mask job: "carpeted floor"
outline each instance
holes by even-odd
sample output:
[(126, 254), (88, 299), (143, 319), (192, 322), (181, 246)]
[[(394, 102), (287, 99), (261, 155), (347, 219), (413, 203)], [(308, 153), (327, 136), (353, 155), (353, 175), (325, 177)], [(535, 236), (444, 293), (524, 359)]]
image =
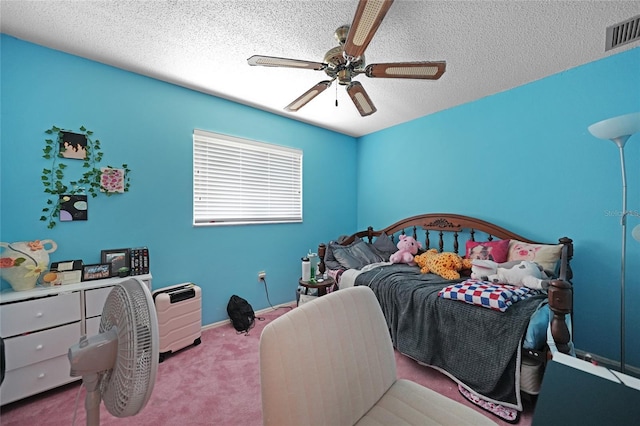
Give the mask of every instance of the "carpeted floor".
[[(164, 362), (159, 364), (158, 374), (153, 393), (146, 407), (137, 416), (126, 418), (115, 418), (101, 405), (101, 425), (202, 425), (257, 426), (262, 424), (258, 353), (259, 337), (265, 324), (289, 310), (285, 308), (258, 314), (266, 320), (256, 322), (256, 327), (246, 336), (237, 334), (230, 323), (203, 331), (201, 345), (187, 348), (169, 356)], [(0, 422), (1, 426), (36, 425), (67, 426), (72, 425), (79, 390), (76, 425), (85, 425), (84, 390), (77, 382), (1, 407), (0, 412)], [(457, 384), (436, 370), (420, 365), (408, 358), (396, 353), (399, 377), (412, 380), (475, 409), (503, 426), (509, 424), (469, 403), (458, 393)], [(530, 425), (533, 411), (531, 403), (525, 403), (525, 409), (518, 424), (524, 426)]]

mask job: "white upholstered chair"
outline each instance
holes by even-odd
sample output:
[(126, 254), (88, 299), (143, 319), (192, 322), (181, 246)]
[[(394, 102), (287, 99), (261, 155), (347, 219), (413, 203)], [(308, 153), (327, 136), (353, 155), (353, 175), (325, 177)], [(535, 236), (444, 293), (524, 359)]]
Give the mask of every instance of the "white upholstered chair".
[(413, 382), (396, 378), (396, 366), (392, 344), (386, 323), (374, 293), (366, 285), (337, 291), (307, 303), (276, 319), (265, 327), (260, 340), (260, 367), (263, 425), (322, 425), (331, 426), (352, 425), (496, 425), (489, 418), (466, 406)]

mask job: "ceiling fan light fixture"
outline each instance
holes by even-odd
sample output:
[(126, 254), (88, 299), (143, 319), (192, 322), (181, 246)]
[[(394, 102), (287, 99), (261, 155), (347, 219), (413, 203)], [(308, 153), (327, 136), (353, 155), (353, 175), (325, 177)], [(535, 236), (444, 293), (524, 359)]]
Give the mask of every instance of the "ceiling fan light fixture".
[(353, 22), (350, 28), (344, 48), (345, 56), (349, 59), (357, 59), (363, 54), (393, 2), (393, 0), (371, 0), (359, 2)]
[(341, 85), (347, 85), (351, 83), (352, 76), (353, 72), (349, 69), (343, 69), (337, 72), (339, 73), (335, 74), (337, 75), (338, 83)]
[(348, 86), (346, 90), (359, 112), (362, 117), (374, 114), (377, 110), (361, 84), (360, 82), (354, 81)]
[(284, 109), (291, 112), (296, 112), (321, 93), (325, 90), (331, 85), (332, 81), (326, 80), (318, 83), (302, 95), (288, 105)]

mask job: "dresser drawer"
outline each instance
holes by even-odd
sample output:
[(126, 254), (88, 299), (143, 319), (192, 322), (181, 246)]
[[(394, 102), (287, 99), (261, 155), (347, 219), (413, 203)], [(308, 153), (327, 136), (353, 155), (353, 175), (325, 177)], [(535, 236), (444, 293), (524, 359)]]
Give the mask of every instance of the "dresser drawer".
[(41, 330), (59, 325), (81, 320), (80, 303), (80, 292), (74, 292), (15, 303), (5, 304), (0, 307), (0, 335), (5, 338), (33, 331)]
[(100, 288), (85, 291), (85, 317), (89, 318), (97, 316), (101, 316), (104, 304), (109, 294), (113, 288), (113, 286), (108, 287)]
[(70, 377), (70, 366), (66, 353), (65, 355), (50, 359), (42, 362), (6, 372), (5, 379), (2, 385), (2, 390), (0, 393), (0, 404), (4, 405), (34, 394), (45, 391), (76, 380), (80, 379), (80, 377)]
[(5, 340), (6, 370), (12, 370), (53, 358), (67, 354), (69, 347), (79, 342), (81, 334), (80, 322), (78, 322), (26, 335), (13, 337)]

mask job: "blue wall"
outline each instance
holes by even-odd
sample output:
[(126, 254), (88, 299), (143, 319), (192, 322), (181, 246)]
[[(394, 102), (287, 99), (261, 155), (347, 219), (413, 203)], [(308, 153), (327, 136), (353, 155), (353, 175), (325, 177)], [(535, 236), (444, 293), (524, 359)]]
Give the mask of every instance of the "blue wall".
[[(479, 217), (538, 241), (554, 242), (566, 235), (575, 241), (574, 271), (575, 341), (578, 348), (615, 360), (619, 360), (621, 225), (616, 213), (621, 211), (621, 177), (618, 149), (612, 142), (596, 139), (586, 130), (590, 124), (608, 118), (640, 110), (640, 47), (520, 87), (362, 137), (358, 143), (358, 228), (383, 227), (405, 217), (426, 212), (453, 212)], [(640, 367), (640, 243), (630, 238), (631, 229), (640, 223), (640, 135), (635, 135), (627, 145), (628, 210), (636, 212), (636, 217), (629, 217), (626, 286), (626, 363)]]
[[(256, 310), (268, 307), (264, 286), (257, 282), (257, 271), (266, 270), (270, 302), (277, 304), (294, 300), (300, 271), (300, 258), (317, 244), (342, 233), (355, 231), (355, 180), (356, 140), (350, 137), (70, 55), (1, 35), (1, 218), (0, 239), (5, 242), (51, 239), (57, 242), (58, 250), (50, 255), (52, 260), (82, 259), (86, 263), (99, 263), (101, 249), (149, 246), (154, 289), (191, 280), (203, 288), (203, 324), (227, 319), (226, 304), (233, 293), (246, 298)], [(303, 149), (304, 223), (254, 226), (192, 227), (192, 132), (196, 128)], [(47, 130), (53, 125), (73, 131), (84, 125), (101, 141), (104, 158), (101, 164), (118, 166), (126, 162), (131, 171), (131, 190), (123, 195), (89, 197), (89, 221), (59, 223), (52, 231), (39, 219), (46, 200), (41, 181), (41, 171), (52, 164), (41, 157)], [(67, 176), (73, 176), (72, 163)]]
[[(258, 310), (268, 306), (264, 288), (255, 281), (258, 270), (266, 270), (272, 304), (293, 300), (299, 269), (299, 257), (318, 243), (369, 226), (384, 227), (403, 217), (426, 212), (448, 211), (480, 217), (536, 240), (553, 242), (564, 235), (574, 238), (575, 340), (578, 348), (612, 359), (619, 359), (619, 305), (620, 225), (615, 213), (621, 209), (619, 159), (615, 144), (593, 138), (586, 129), (591, 123), (640, 109), (640, 47), (486, 98), (356, 139), (278, 116), (1, 35), (1, 174), (0, 237), (3, 242), (51, 238), (60, 245), (52, 260), (80, 258), (87, 263), (99, 262), (100, 249), (147, 245), (150, 249), (155, 288), (189, 280), (203, 286), (203, 323), (227, 319), (226, 304), (231, 294), (241, 294)], [(191, 224), (192, 158), (191, 137), (194, 127), (304, 149), (304, 224), (194, 228)], [(38, 219), (46, 198), (40, 180), (41, 169), (50, 163), (41, 158), (46, 129), (54, 125), (76, 131), (82, 124), (95, 132), (105, 151), (104, 165), (127, 163), (132, 170), (130, 193), (90, 199), (89, 222), (60, 223), (51, 231)], [(640, 243), (629, 239), (627, 257), (627, 363), (640, 367), (640, 277)], [(640, 212), (640, 136), (635, 136), (626, 146), (630, 210)], [(629, 229), (640, 223), (640, 217), (630, 217)]]

